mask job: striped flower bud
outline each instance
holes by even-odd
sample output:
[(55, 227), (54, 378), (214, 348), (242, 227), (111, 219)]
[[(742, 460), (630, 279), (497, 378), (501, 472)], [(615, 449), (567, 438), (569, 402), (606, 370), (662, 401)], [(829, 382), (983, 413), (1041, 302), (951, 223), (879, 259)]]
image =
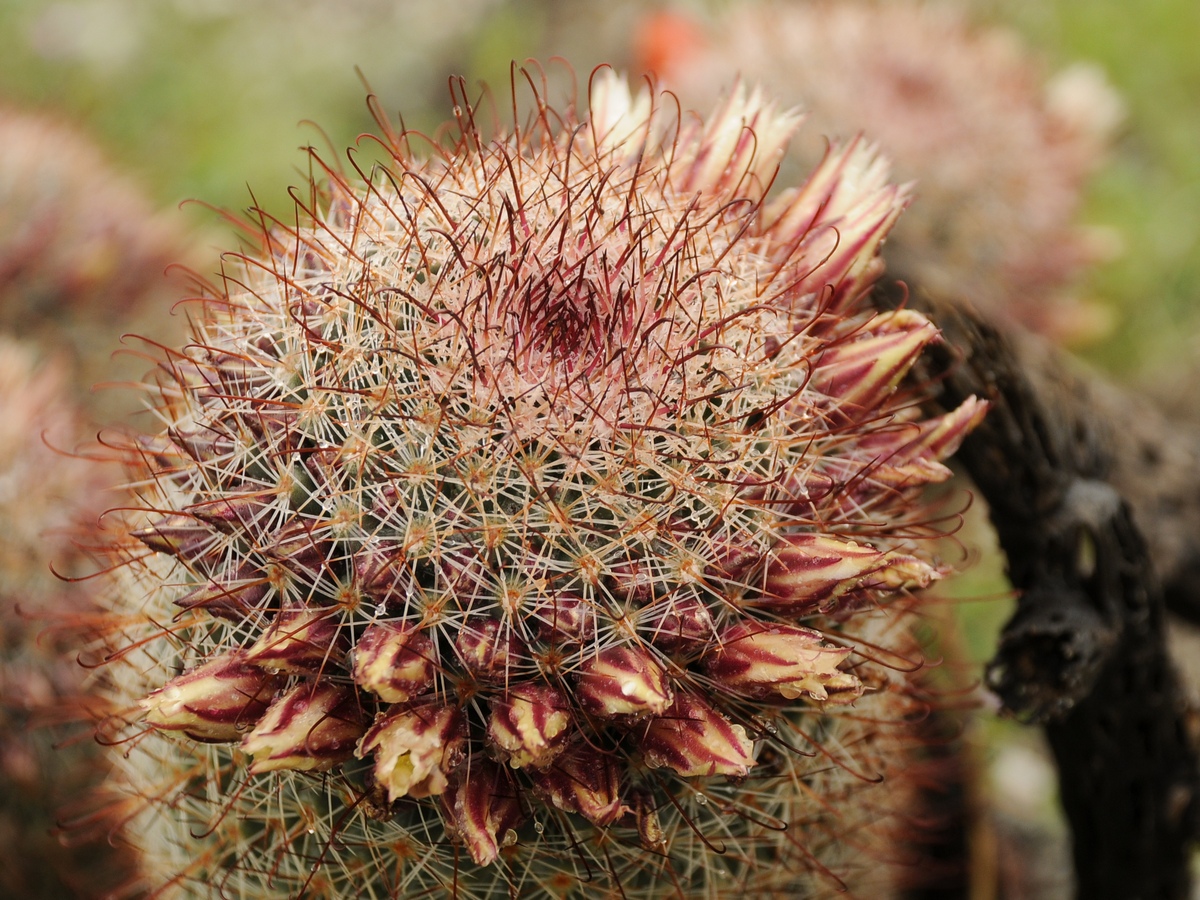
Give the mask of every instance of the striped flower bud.
[(436, 650), (432, 641), (422, 632), (414, 628), (400, 628), (387, 623), (377, 623), (366, 628), (354, 648), (352, 673), (355, 683), (389, 703), (406, 703), (428, 690), (433, 683), (436, 666)]
[(585, 707), (601, 717), (632, 716), (661, 713), (669, 706), (673, 698), (673, 693), (663, 669), (644, 649), (629, 646), (618, 646), (606, 650), (593, 657), (588, 657), (581, 666), (577, 684), (577, 694)]
[(463, 756), (466, 732), (463, 716), (457, 708), (433, 703), (414, 706), (398, 706), (379, 716), (360, 741), (356, 754), (360, 759), (374, 753), (374, 776), (376, 783), (385, 789), (390, 803), (404, 796), (419, 798), (441, 794), (447, 789), (449, 773), (458, 765)]
[(776, 614), (799, 616), (832, 610), (844, 594), (865, 587), (887, 590), (927, 587), (938, 575), (937, 569), (922, 560), (892, 551), (881, 551), (871, 546), (830, 536), (810, 533), (786, 536), (773, 547), (761, 582), (761, 595), (748, 600), (747, 604), (767, 609)]
[(492, 744), (506, 757), (512, 769), (530, 765), (541, 768), (550, 762), (561, 750), (571, 722), (570, 705), (560, 691), (547, 685), (529, 683), (513, 686), (503, 699), (493, 701), (487, 734)]
[(559, 810), (577, 814), (597, 825), (604, 826), (612, 824), (631, 810), (622, 802), (620, 773), (612, 758), (585, 743), (579, 743), (567, 749), (543, 770), (528, 770), (527, 774), (538, 794)]
[(517, 786), (510, 781), (503, 768), (483, 759), (473, 758), (455, 773), (450, 789), (442, 800), (449, 814), (448, 824), (462, 841), (474, 862), (479, 865), (488, 865), (498, 857), (502, 847), (513, 843), (518, 839), (513, 829), (520, 825), (524, 818)]
[(214, 544), (211, 532), (192, 516), (185, 514), (171, 514), (157, 519), (147, 526), (131, 532), (131, 536), (136, 538), (154, 552), (170, 554), (184, 561), (192, 561), (203, 558)]
[(354, 691), (345, 686), (323, 681), (300, 683), (275, 700), (260, 721), (242, 740), (241, 749), (254, 759), (248, 770), (253, 774), (277, 770), (326, 771), (353, 756), (356, 744), (367, 728)]
[(650, 767), (669, 767), (683, 777), (723, 775), (744, 776), (754, 764), (752, 740), (748, 738), (743, 726), (733, 724), (710, 704), (693, 694), (678, 691), (674, 702), (662, 715), (652, 718), (639, 734), (639, 745)]
[(247, 663), (245, 652), (234, 650), (173, 679), (141, 700), (139, 704), (146, 712), (145, 721), (157, 729), (183, 732), (197, 740), (209, 742), (236, 741), (264, 715), (273, 696), (282, 684), (282, 679)]
[(581, 642), (591, 637), (595, 631), (595, 610), (591, 604), (575, 594), (562, 592), (544, 600), (535, 607), (533, 613), (537, 623), (537, 636), (548, 643)]
[(723, 686), (736, 694), (751, 697), (768, 697), (774, 695), (787, 699), (806, 697), (820, 701), (848, 702), (861, 695), (863, 688), (858, 678), (837, 668), (851, 654), (850, 650), (823, 645), (821, 632), (795, 626), (742, 623), (722, 631), (715, 650), (704, 660), (706, 671)]
[(862, 336), (831, 345), (822, 354), (812, 377), (813, 387), (837, 399), (846, 406), (866, 410), (874, 409), (896, 386), (913, 365), (923, 348), (938, 336), (937, 329), (920, 314), (909, 310), (881, 313), (865, 328)]
[(308, 609), (288, 609), (279, 613), (273, 623), (247, 651), (246, 660), (271, 671), (304, 674), (317, 674), (340, 665), (344, 653), (339, 636), (339, 626), (336, 616), (328, 610)]
[(488, 618), (469, 621), (457, 635), (455, 646), (464, 665), (477, 677), (490, 680), (507, 679), (527, 657), (527, 650), (523, 641), (499, 620)]

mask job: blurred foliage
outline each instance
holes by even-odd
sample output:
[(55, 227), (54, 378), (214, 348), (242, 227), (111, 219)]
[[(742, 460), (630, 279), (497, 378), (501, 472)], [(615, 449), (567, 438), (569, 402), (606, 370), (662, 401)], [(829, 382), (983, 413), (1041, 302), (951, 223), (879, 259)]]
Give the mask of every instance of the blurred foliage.
[(1120, 0), (1089, 0), (1088, 4), (1062, 0), (987, 0), (978, 4), (989, 19), (1014, 26), (1056, 65), (1083, 58), (1101, 64), (1128, 104), (1128, 121), (1109, 166), (1094, 179), (1085, 215), (1089, 221), (1116, 228), (1124, 245), (1122, 256), (1092, 274), (1091, 291), (1118, 309), (1120, 321), (1110, 340), (1090, 351), (1095, 360), (1122, 374), (1133, 375), (1140, 369), (1163, 375), (1183, 357), (1197, 355), (1196, 337), (1200, 320), (1200, 102), (1200, 54), (1200, 5), (1191, 0), (1149, 0), (1134, 5)]
[[(429, 131), (445, 117), (447, 76), (462, 72), (473, 87), (485, 79), (506, 95), (510, 60), (564, 54), (582, 78), (600, 60), (627, 63), (635, 18), (657, 4), (531, 0), (406, 0), (243, 0), (8, 0), (0, 6), (0, 100), (60, 110), (90, 131), (166, 205), (190, 198), (238, 210), (256, 201), (281, 215), (291, 210), (285, 188), (301, 180), (306, 162), (296, 147), (311, 144), (341, 148), (372, 127), (356, 66), (393, 115), (402, 111), (407, 125)], [(959, 0), (971, 4), (982, 20), (1013, 26), (1046, 55), (1052, 70), (1081, 59), (1100, 62), (1128, 103), (1129, 121), (1108, 168), (1094, 181), (1086, 211), (1086, 221), (1113, 229), (1125, 252), (1093, 274), (1088, 290), (1117, 311), (1118, 324), (1109, 338), (1088, 350), (1093, 359), (1126, 376), (1193, 354), (1200, 280), (1200, 57), (1193, 51), (1200, 37), (1200, 6), (1192, 0), (1092, 0)]]

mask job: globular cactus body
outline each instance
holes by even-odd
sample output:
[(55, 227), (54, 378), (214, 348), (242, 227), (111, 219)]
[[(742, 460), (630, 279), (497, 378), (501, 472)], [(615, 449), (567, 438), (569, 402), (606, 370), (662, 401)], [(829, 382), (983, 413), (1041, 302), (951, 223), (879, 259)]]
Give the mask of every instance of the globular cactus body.
[(866, 847), (895, 825), (876, 777), (904, 767), (903, 719), (917, 708), (918, 650), (908, 632), (919, 591), (939, 576), (920, 488), (949, 474), (941, 462), (984, 411), (979, 402), (926, 421), (898, 385), (936, 331), (915, 312), (870, 313), (861, 301), (879, 270), (877, 248), (906, 200), (866, 145), (834, 147), (806, 184), (768, 201), (765, 193), (796, 120), (754, 96), (735, 92), (704, 126), (602, 71), (593, 80), (589, 114), (553, 114), (542, 100), (532, 125), (485, 140), (460, 106), (460, 138), (423, 159), (389, 132), (390, 162), (362, 183), (332, 173), (320, 203), (292, 226), (266, 229), (261, 249), (232, 258), (223, 291), (207, 300), (191, 345), (163, 360), (162, 434), (133, 446), (135, 496), (113, 540), (113, 622), (102, 640), (113, 687), (109, 738), (122, 738), (115, 789), (153, 886), (194, 895), (257, 897), (730, 896), (752, 890), (782, 897), (822, 892), (855, 874), (887, 880)]

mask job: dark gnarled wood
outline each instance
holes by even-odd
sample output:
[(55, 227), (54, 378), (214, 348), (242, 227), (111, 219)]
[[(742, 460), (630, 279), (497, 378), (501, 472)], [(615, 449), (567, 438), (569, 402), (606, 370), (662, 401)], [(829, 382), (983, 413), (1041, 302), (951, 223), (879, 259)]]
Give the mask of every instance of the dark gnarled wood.
[[(1056, 351), (1032, 338), (1001, 331), (963, 305), (913, 298), (910, 304), (930, 313), (947, 340), (929, 355), (929, 376), (940, 383), (939, 404), (950, 409), (973, 393), (987, 398), (993, 406), (983, 425), (964, 444), (958, 456), (986, 501), (1020, 601), (986, 673), (987, 681), (1013, 715), (1045, 727), (1058, 766), (1063, 807), (1072, 830), (1078, 897), (1088, 898), (1180, 900), (1188, 895), (1188, 847), (1197, 830), (1198, 764), (1186, 730), (1183, 698), (1166, 653), (1163, 593), (1156, 578), (1155, 558), (1135, 521), (1134, 508), (1146, 515), (1169, 500), (1158, 484), (1139, 470), (1174, 452), (1176, 464), (1190, 452), (1159, 422), (1142, 418), (1136, 426), (1121, 414), (1131, 401), (1075, 372)], [(1180, 519), (1195, 515), (1195, 483), (1172, 499)], [(1166, 562), (1176, 578), (1188, 551), (1184, 540)], [(883, 302), (900, 303), (905, 293), (896, 286), (882, 292)], [(1200, 470), (1179, 477), (1199, 481)], [(1180, 524), (1155, 522), (1153, 529)]]

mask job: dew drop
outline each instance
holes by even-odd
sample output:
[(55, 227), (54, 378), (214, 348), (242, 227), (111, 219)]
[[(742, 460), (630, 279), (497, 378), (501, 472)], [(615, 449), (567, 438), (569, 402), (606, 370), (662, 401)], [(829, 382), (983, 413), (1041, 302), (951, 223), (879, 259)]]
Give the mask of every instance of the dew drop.
[(696, 803), (702, 806), (707, 805), (708, 799), (706, 795), (702, 794), (698, 794), (696, 797)]
[(533, 826), (536, 833), (540, 835), (544, 833), (544, 825), (540, 822), (535, 821)]

